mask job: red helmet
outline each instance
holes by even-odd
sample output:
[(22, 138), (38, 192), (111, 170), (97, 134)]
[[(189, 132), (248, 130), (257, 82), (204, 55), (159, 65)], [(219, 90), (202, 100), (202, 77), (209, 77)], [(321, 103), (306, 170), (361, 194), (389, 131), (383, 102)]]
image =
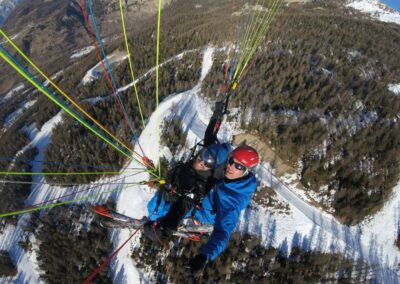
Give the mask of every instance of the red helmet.
[(259, 156), (256, 150), (253, 148), (249, 146), (243, 145), (245, 146), (240, 146), (236, 148), (236, 149), (232, 151), (232, 157), (236, 160), (241, 164), (248, 168), (251, 168), (255, 166), (259, 163)]

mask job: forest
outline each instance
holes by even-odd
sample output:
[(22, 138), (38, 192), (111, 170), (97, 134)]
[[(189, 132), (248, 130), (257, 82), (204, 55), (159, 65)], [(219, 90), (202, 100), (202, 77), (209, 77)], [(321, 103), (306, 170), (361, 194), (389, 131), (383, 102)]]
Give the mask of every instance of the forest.
[[(243, 283), (249, 281), (253, 283), (305, 283), (328, 282), (355, 283), (367, 283), (374, 272), (372, 268), (361, 262), (352, 262), (337, 254), (311, 252), (303, 249), (300, 245), (292, 248), (287, 256), (280, 250), (262, 245), (260, 239), (255, 236), (234, 233), (231, 238), (227, 247), (221, 255), (207, 266), (203, 276), (197, 283)], [(200, 242), (175, 239), (170, 253), (166, 254), (161, 248), (144, 237), (140, 237), (140, 244), (133, 252), (132, 256), (138, 267), (147, 272), (152, 271), (150, 281), (157, 283), (181, 283), (188, 280), (188, 270), (187, 265), (190, 259), (197, 254), (202, 244), (206, 242), (206, 237)]]
[[(274, 146), (278, 155), (298, 169), (304, 186), (323, 200), (321, 205), (330, 210), (345, 224), (355, 224), (381, 208), (399, 177), (400, 130), (397, 117), (400, 107), (400, 98), (388, 90), (388, 84), (400, 81), (399, 64), (391, 58), (398, 58), (400, 51), (390, 47), (400, 41), (399, 26), (375, 21), (342, 7), (340, 2), (314, 1), (304, 5), (290, 5), (278, 17), (264, 43), (257, 51), (231, 102), (231, 107), (240, 107), (242, 127)], [(233, 32), (227, 33), (221, 23), (238, 21), (225, 13), (217, 17), (218, 12), (229, 8), (228, 3), (221, 2), (214, 12), (211, 8), (192, 11), (192, 2), (165, 8), (161, 41), (161, 63), (184, 51), (192, 51), (184, 55), (181, 60), (173, 60), (160, 68), (160, 100), (171, 94), (181, 92), (194, 86), (200, 76), (201, 48), (210, 43), (221, 46), (235, 37)], [(95, 54), (90, 54), (69, 68), (56, 78), (57, 83), (89, 112), (128, 145), (132, 144), (143, 127), (132, 87), (121, 94), (135, 132), (131, 132), (113, 97), (113, 92), (104, 77), (84, 86), (79, 82), (87, 70), (97, 62)], [(98, 165), (117, 172), (126, 161), (110, 147), (69, 118), (65, 117), (63, 127), (57, 127), (53, 133), (53, 140), (46, 152), (46, 160), (78, 164)], [(154, 25), (149, 27), (130, 33), (130, 46), (133, 57), (141, 103), (145, 120), (155, 108), (155, 74), (141, 78), (155, 63)], [(27, 141), (12, 138), (21, 132), (25, 123), (34, 123), (39, 128), (58, 112), (58, 108), (46, 98), (38, 94), (31, 115), (23, 115), (1, 138), (2, 149), (9, 157)], [(214, 99), (223, 78), (223, 63), (227, 55), (223, 51), (215, 59), (213, 68), (203, 84), (203, 94)], [(128, 62), (123, 62), (113, 71), (118, 86), (126, 85), (130, 80)], [(50, 178), (51, 182), (78, 182), (85, 183), (96, 180), (98, 176)], [(47, 164), (44, 171), (78, 171), (73, 167), (58, 166)], [(112, 41), (105, 46), (108, 51), (125, 49), (122, 42)], [(5, 109), (8, 115), (21, 99), (17, 95)], [(90, 103), (91, 98), (102, 98), (95, 104)], [(148, 23), (154, 22), (155, 18), (149, 18)]]
[[(292, 4), (279, 14), (262, 46), (258, 50), (239, 86), (232, 97), (230, 108), (239, 108), (240, 127), (271, 144), (279, 156), (299, 171), (302, 184), (311, 195), (321, 197), (321, 205), (345, 224), (356, 224), (381, 209), (399, 179), (400, 151), (400, 133), (399, 124), (400, 98), (387, 89), (388, 84), (400, 82), (400, 63), (393, 58), (400, 58), (400, 49), (391, 48), (400, 44), (400, 28), (395, 25), (374, 21), (341, 5), (342, 1), (313, 1), (303, 5)], [(368, 282), (374, 269), (360, 262), (355, 263), (339, 255), (307, 251), (300, 244), (285, 255), (283, 248), (266, 247), (257, 236), (235, 234), (222, 256), (208, 268), (202, 281), (207, 284), (212, 281), (221, 283), (250, 281), (259, 282)], [(209, 45), (223, 48), (235, 39), (235, 32), (226, 32), (238, 18), (232, 17), (230, 1), (222, 1), (213, 8), (193, 9), (193, 1), (181, 1), (177, 4), (165, 8), (162, 27), (160, 62), (164, 62), (185, 51), (189, 51), (179, 59), (172, 60), (160, 67), (160, 102), (170, 95), (193, 88), (200, 76), (202, 50)], [(68, 275), (66, 283), (80, 282), (95, 269), (112, 249), (107, 237), (107, 230), (99, 226), (83, 205), (50, 209), (48, 213), (31, 219), (38, 224), (25, 227), (28, 233), (35, 233), (39, 242), (38, 255), (43, 281), (54, 284), (61, 275)], [(143, 127), (133, 88), (120, 93), (136, 133), (131, 132), (115, 101), (114, 95), (104, 76), (86, 85), (81, 84), (82, 77), (98, 60), (94, 52), (69, 66), (54, 80), (90, 113), (131, 147)], [(128, 161), (64, 113), (63, 122), (54, 129), (51, 143), (46, 150), (43, 172), (81, 171), (81, 167), (69, 165), (91, 165), (118, 172)], [(7, 129), (2, 129), (0, 135), (0, 156), (17, 157), (21, 161), (0, 160), (1, 170), (32, 171), (32, 164), (22, 161), (34, 159), (38, 150), (29, 146), (23, 154), (18, 152), (30, 143), (26, 128), (34, 125), (37, 129), (59, 112), (59, 108), (40, 94), (29, 89), (16, 95), (7, 104), (1, 103), (1, 122), (27, 99), (37, 100), (31, 111), (22, 115)], [(142, 25), (146, 28), (129, 32), (129, 44), (131, 49), (145, 121), (155, 109), (155, 74), (143, 75), (155, 65), (155, 25), (155, 18), (151, 17)], [(154, 272), (154, 281), (180, 283), (185, 276), (185, 263), (196, 254), (201, 243), (177, 242), (175, 252), (167, 256), (142, 238), (141, 246), (134, 251), (132, 257), (142, 269)], [(0, 183), (0, 212), (6, 212), (21, 209), (30, 192), (31, 186)], [(228, 55), (222, 50), (214, 55), (214, 64), (202, 87), (202, 95), (215, 100), (215, 95), (223, 80), (224, 63)], [(162, 135), (164, 144), (175, 154), (185, 147), (186, 136), (177, 118), (165, 123)], [(49, 183), (90, 183), (102, 177), (86, 175), (45, 178)], [(131, 83), (128, 62), (123, 62), (113, 70), (118, 87)], [(6, 252), (0, 252), (0, 261), (4, 266), (3, 275), (13, 275), (15, 271)], [(80, 24), (60, 21), (57, 28), (68, 36)], [(109, 52), (125, 50), (122, 40), (107, 41), (106, 48)], [(284, 206), (268, 199), (261, 201), (256, 198), (265, 207), (279, 207), (284, 210)], [(4, 180), (30, 182), (32, 178), (4, 176)], [(98, 279), (101, 284), (111, 282), (105, 269)], [(91, 225), (86, 229), (79, 218), (83, 213)], [(16, 217), (1, 220), (3, 228), (7, 223), (16, 224)], [(28, 238), (19, 245), (25, 249), (32, 249)], [(205, 0), (202, 7), (209, 7), (213, 1)], [(28, 50), (30, 39), (25, 37), (25, 45)], [(168, 168), (168, 162), (164, 158), (163, 167)], [(62, 160), (64, 164), (49, 163)], [(59, 258), (62, 254), (68, 261)], [(90, 103), (96, 97), (97, 103)]]
[[(41, 279), (47, 283), (81, 283), (105, 260), (112, 248), (111, 244), (107, 237), (107, 230), (99, 225), (87, 206), (81, 205), (77, 205), (72, 207), (65, 206), (52, 209), (46, 214), (35, 219), (35, 223), (31, 222), (32, 226), (36, 227), (35, 231), (38, 242), (39, 240), (38, 257), (39, 266), (42, 272)], [(96, 278), (96, 283), (111, 283), (111, 279), (107, 276), (110, 268), (105, 267)], [(89, 220), (89, 226), (85, 223)]]
[[(392, 44), (400, 42), (400, 27), (355, 16), (334, 3), (326, 4), (312, 4), (288, 7), (271, 29), (270, 38), (258, 51), (251, 67), (235, 92), (231, 107), (240, 107), (242, 127), (269, 143), (276, 149), (277, 154), (299, 171), (303, 186), (320, 196), (327, 196), (324, 208), (333, 208), (333, 213), (345, 224), (355, 224), (379, 210), (390, 195), (399, 178), (400, 146), (400, 130), (398, 114), (400, 109), (400, 98), (388, 90), (387, 84), (400, 81), (399, 65), (393, 58), (400, 58), (400, 50), (391, 48)], [(223, 53), (203, 84), (203, 92), (210, 97), (214, 97), (214, 88), (223, 82)], [(329, 9), (314, 9), (322, 6)]]

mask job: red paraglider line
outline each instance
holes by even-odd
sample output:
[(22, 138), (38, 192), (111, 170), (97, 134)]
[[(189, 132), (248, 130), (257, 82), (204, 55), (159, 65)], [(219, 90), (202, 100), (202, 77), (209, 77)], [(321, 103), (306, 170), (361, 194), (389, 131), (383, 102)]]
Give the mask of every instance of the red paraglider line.
[(96, 275), (105, 267), (120, 250), (130, 241), (133, 237), (142, 227), (142, 226), (136, 230), (124, 243), (107, 258), (92, 274), (83, 282), (83, 284), (87, 284), (91, 282)]

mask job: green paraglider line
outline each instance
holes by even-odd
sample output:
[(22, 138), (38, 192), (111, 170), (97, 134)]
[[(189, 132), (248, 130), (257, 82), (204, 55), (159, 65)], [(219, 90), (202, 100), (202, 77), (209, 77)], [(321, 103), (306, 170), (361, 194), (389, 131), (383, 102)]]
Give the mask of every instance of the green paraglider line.
[[(141, 164), (142, 162), (121, 150), (118, 146), (114, 144), (102, 134), (89, 125), (74, 113), (68, 108), (61, 103), (53, 96), (49, 93), (46, 90), (43, 86), (39, 84), (32, 78), (21, 69), (17, 64), (13, 62), (13, 59), (9, 58), (0, 48), (0, 56), (12, 67), (29, 82), (46, 96), (71, 116), (101, 139), (111, 146), (126, 157), (132, 160), (134, 160)], [(152, 170), (148, 170), (149, 174), (157, 178), (161, 177), (155, 174)]]
[(8, 42), (37, 72), (41, 75), (60, 93), (70, 102), (76, 107), (92, 121), (122, 146), (128, 151), (132, 154), (137, 154), (140, 158), (140, 155), (133, 151), (125, 144), (113, 134), (105, 127), (98, 122), (95, 118), (88, 113), (75, 101), (69, 96), (58, 86), (32, 61), (13, 41), (0, 27), (0, 33)]
[(261, 26), (261, 29), (256, 38), (252, 48), (249, 53), (246, 59), (245, 60), (243, 67), (237, 77), (238, 82), (240, 80), (248, 64), (255, 52), (257, 48), (262, 42), (262, 41), (270, 26), (273, 20), (280, 8), (283, 2), (283, 0), (278, 0), (273, 3), (271, 10), (273, 11), (268, 15), (268, 16), (263, 26)]
[[(240, 46), (239, 50), (241, 54), (237, 60), (237, 66), (239, 69), (242, 63), (245, 52), (245, 50), (248, 50), (249, 48), (249, 44), (252, 38), (253, 30), (254, 29), (255, 29), (259, 20), (259, 17), (261, 13), (261, 10), (256, 17), (256, 13), (255, 12), (251, 18), (250, 25), (249, 24), (245, 34), (243, 43)], [(256, 8), (258, 6), (259, 0), (257, 0), (256, 4)], [(264, 0), (263, 4), (266, 1)]]
[[(275, 0), (272, 5), (272, 7), (266, 18), (261, 25), (256, 28), (256, 26), (260, 12), (258, 16), (252, 18), (251, 23), (245, 34), (244, 41), (244, 50), (246, 51), (241, 54), (239, 61), (235, 69), (234, 80), (238, 81), (246, 68), (256, 49), (262, 40), (270, 25), (272, 20), (283, 2), (282, 0)], [(118, 151), (130, 159), (134, 158), (133, 157), (124, 152), (117, 146), (112, 143), (100, 133), (78, 117), (70, 110), (60, 103), (39, 84), (38, 84), (22, 70), (0, 50), (0, 56), (19, 73), (33, 85), (70, 115), (79, 121), (83, 125), (99, 137)], [(77, 202), (108, 193), (111, 193), (122, 189), (117, 189), (110, 191), (96, 194), (76, 199), (22, 210), (8, 213), (0, 214), (0, 218), (34, 211)], [(161, 16), (162, 0), (159, 0), (158, 11), (157, 34), (156, 59), (156, 111), (158, 111), (159, 97), (158, 83), (159, 79), (158, 74), (159, 52), (160, 36)], [(52, 173), (4, 172), (0, 172), (0, 175), (76, 175), (119, 174), (122, 172), (89, 172), (67, 173)], [(147, 171), (152, 175), (159, 178), (153, 171)], [(159, 172), (159, 176), (161, 173), (159, 161)]]
[(137, 103), (139, 109), (140, 115), (142, 121), (143, 129), (145, 128), (145, 123), (142, 111), (137, 88), (135, 81), (136, 81), (133, 69), (133, 63), (132, 65), (131, 55), (129, 47), (127, 34), (126, 31), (125, 21), (124, 17), (122, 0), (120, 0), (119, 3), (121, 20), (125, 43), (126, 49), (128, 56), (128, 62), (129, 64), (132, 81), (136, 97)]
[(4, 175), (21, 176), (25, 176), (30, 175), (35, 176), (39, 175), (48, 176), (66, 176), (85, 175), (115, 175), (123, 173), (121, 172), (0, 172), (0, 175)]
[(25, 209), (23, 210), (0, 214), (0, 218), (4, 218), (5, 217), (18, 215), (35, 211), (38, 211), (43, 209), (47, 209), (59, 206), (78, 202), (89, 199), (90, 198), (99, 196), (103, 194), (112, 193), (122, 189), (114, 189), (114, 190), (96, 194), (76, 199), (50, 204), (42, 206)]
[[(157, 27), (157, 33), (156, 54), (156, 115), (157, 139), (157, 143), (159, 146), (160, 142), (160, 136), (159, 117), (159, 113), (158, 109), (159, 105), (159, 54), (160, 38), (161, 22), (161, 18), (162, 0), (158, 0), (158, 6)], [(158, 151), (158, 175), (161, 176), (161, 167), (160, 154)]]
[[(248, 63), (253, 55), (255, 50), (259, 45), (267, 32), (270, 24), (277, 13), (283, 0), (275, 0), (271, 5), (269, 12), (264, 14), (261, 21), (262, 23), (259, 25), (254, 25), (254, 30), (252, 30), (246, 42), (245, 47), (245, 52), (243, 52), (239, 60), (239, 62), (233, 78), (234, 79), (240, 80), (241, 75), (247, 66)], [(258, 21), (258, 17), (256, 21)]]
[[(96, 50), (99, 59), (104, 72), (105, 72), (107, 80), (110, 86), (113, 91), (114, 96), (124, 116), (126, 121), (132, 132), (144, 157), (141, 158), (146, 157), (144, 151), (134, 130), (131, 120), (130, 120), (121, 98), (113, 76), (111, 68), (108, 62), (106, 54), (103, 45), (99, 28), (97, 26), (91, 0), (87, 0), (87, 2), (92, 20), (93, 26), (95, 30), (96, 35), (95, 36), (90, 27), (88, 19), (88, 15), (85, 8), (83, 4), (83, 0), (80, 0), (80, 6), (84, 16), (85, 21), (85, 25)], [(146, 167), (148, 165), (143, 165)]]
[[(39, 206), (33, 206), (33, 207), (17, 211), (0, 214), (0, 218), (2, 218), (12, 216), (19, 215), (31, 212), (38, 211), (45, 209), (48, 209), (63, 205), (72, 204), (70, 203), (75, 203), (86, 200), (90, 198), (94, 198), (105, 194), (110, 194), (127, 188), (129, 187), (121, 187), (123, 188), (119, 188), (108, 191), (95, 194), (71, 200), (68, 200), (60, 202), (45, 205)], [(145, 182), (139, 182), (141, 183), (137, 183), (137, 185), (143, 184)]]

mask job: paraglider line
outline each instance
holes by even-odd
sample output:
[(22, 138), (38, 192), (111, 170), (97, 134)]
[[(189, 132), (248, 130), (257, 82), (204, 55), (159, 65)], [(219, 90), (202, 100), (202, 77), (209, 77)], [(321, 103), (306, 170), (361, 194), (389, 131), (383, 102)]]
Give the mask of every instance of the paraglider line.
[(161, 170), (160, 151), (160, 134), (159, 117), (159, 113), (158, 109), (159, 105), (159, 54), (160, 38), (161, 22), (161, 18), (162, 0), (158, 0), (158, 6), (157, 27), (157, 34), (156, 55), (156, 119), (157, 134), (158, 156), (158, 175), (161, 176)]
[(129, 147), (116, 137), (116, 135), (111, 133), (106, 127), (102, 125), (92, 116), (88, 113), (75, 101), (69, 96), (52, 81), (35, 63), (31, 61), (27, 55), (20, 49), (4, 31), (0, 28), (0, 32), (13, 47), (27, 62), (47, 80), (54, 88), (58, 91), (69, 101), (88, 117), (91, 120), (98, 126), (114, 139), (119, 143), (127, 150), (133, 154), (139, 155), (133, 151)]
[(120, 250), (130, 241), (143, 226), (143, 225), (137, 229), (136, 230), (120, 247), (116, 250), (99, 266), (83, 283), (83, 284), (87, 284), (91, 282), (96, 275), (105, 267)]
[[(95, 16), (93, 10), (91, 0), (87, 1), (93, 25), (95, 29), (97, 42), (99, 43), (100, 49), (103, 58), (102, 60), (99, 51), (98, 54), (100, 57), (102, 66), (106, 74), (116, 99), (125, 118), (125, 119), (133, 134), (136, 138), (136, 133), (134, 129), (133, 125), (129, 117), (125, 108), (117, 87), (111, 68), (108, 62), (107, 56), (103, 45), (100, 31), (96, 22)], [(142, 148), (139, 143), (139, 146), (142, 152), (143, 156), (145, 156)], [(92, 32), (92, 38), (95, 42), (95, 39)], [(88, 31), (90, 28), (88, 25)], [(96, 45), (97, 49), (98, 47), (97, 43)], [(105, 67), (104, 65), (105, 62)], [(134, 139), (137, 140), (139, 139)]]
[(143, 128), (145, 128), (145, 124), (143, 115), (139, 98), (137, 87), (135, 81), (135, 77), (133, 69), (133, 63), (132, 65), (131, 55), (128, 43), (128, 39), (126, 31), (124, 15), (123, 11), (122, 0), (119, 1), (120, 7), (120, 12), (122, 25), (125, 43), (128, 56), (128, 60), (131, 74), (132, 78), (132, 81), (135, 93), (138, 106), (143, 126)]

